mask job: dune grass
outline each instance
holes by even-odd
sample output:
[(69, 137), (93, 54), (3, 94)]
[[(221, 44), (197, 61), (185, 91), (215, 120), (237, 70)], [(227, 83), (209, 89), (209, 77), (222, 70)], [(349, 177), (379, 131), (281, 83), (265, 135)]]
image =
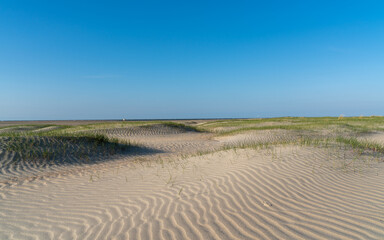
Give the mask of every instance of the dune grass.
[[(161, 125), (186, 131), (199, 132), (210, 132), (217, 136), (232, 135), (249, 131), (258, 131), (278, 129), (290, 131), (296, 134), (295, 139), (264, 143), (240, 143), (235, 146), (231, 145), (225, 146), (224, 149), (233, 148), (254, 148), (265, 147), (282, 144), (291, 144), (325, 146), (333, 145), (338, 143), (360, 151), (368, 151), (380, 153), (384, 153), (384, 149), (381, 145), (359, 140), (355, 137), (372, 132), (384, 130), (384, 117), (332, 117), (312, 118), (286, 117), (284, 118), (256, 119), (236, 119), (208, 121), (198, 126), (190, 125), (172, 121), (119, 121), (72, 126), (56, 125), (51, 124), (37, 125), (30, 124), (24, 125), (5, 126), (10, 130), (0, 132), (0, 147), (8, 151), (13, 152), (21, 159), (27, 160), (51, 160), (59, 158), (88, 158), (94, 154), (105, 155), (111, 155), (126, 151), (133, 144), (113, 139), (101, 134), (92, 133), (93, 130), (125, 127), (142, 126)], [(317, 130), (330, 130), (335, 135), (329, 136), (317, 134)], [(54, 129), (43, 131), (36, 130), (54, 126)], [(215, 128), (225, 129), (217, 132)], [(354, 134), (346, 135), (345, 132)]]
[(0, 137), (0, 147), (7, 151), (15, 154), (15, 161), (30, 161), (37, 162), (41, 161), (46, 162), (60, 160), (64, 161), (67, 159), (75, 158), (80, 159), (89, 159), (93, 156), (108, 156), (116, 154), (124, 153), (132, 147), (132, 143), (125, 142), (102, 135), (86, 133), (38, 133), (34, 135), (30, 133), (8, 133), (8, 135)]
[[(130, 147), (135, 146), (132, 143), (114, 138), (107, 137), (106, 135), (91, 132), (97, 129), (136, 126), (148, 126), (158, 124), (187, 131), (202, 132), (195, 127), (173, 122), (155, 121), (135, 121), (133, 122), (112, 122), (91, 124), (87, 124), (78, 126), (52, 125), (21, 125), (7, 126), (9, 131), (0, 132), (0, 147), (9, 152), (13, 152), (18, 160), (23, 161), (53, 161), (58, 159), (73, 158), (84, 158), (88, 159), (95, 155), (101, 156), (112, 155), (126, 152)], [(58, 127), (52, 130), (37, 132), (35, 130), (46, 128), (47, 127)]]
[[(275, 129), (294, 130), (315, 130), (328, 129), (332, 127), (344, 130), (352, 131), (360, 134), (367, 133), (374, 131), (384, 131), (384, 117), (346, 117), (340, 118), (334, 117), (312, 118), (290, 118), (287, 117), (283, 118), (259, 119), (222, 120), (206, 123), (201, 125), (200, 128), (207, 131), (213, 131), (217, 128), (228, 128), (218, 132), (220, 136), (231, 135), (254, 130), (271, 130)], [(267, 123), (274, 124), (272, 125), (262, 125)]]
[(355, 138), (347, 138), (339, 136), (339, 137), (336, 138), (336, 142), (342, 143), (351, 147), (351, 148), (363, 151), (368, 151), (375, 152), (379, 153), (384, 154), (384, 146), (377, 143), (370, 142), (363, 140), (359, 140)]

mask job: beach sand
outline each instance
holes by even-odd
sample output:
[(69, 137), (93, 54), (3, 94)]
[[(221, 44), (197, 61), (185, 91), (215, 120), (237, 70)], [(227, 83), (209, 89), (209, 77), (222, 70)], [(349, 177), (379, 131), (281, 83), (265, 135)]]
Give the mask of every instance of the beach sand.
[[(142, 127), (100, 130), (112, 136), (137, 142), (157, 151), (146, 154), (113, 156), (113, 161), (103, 161), (89, 165), (70, 165), (35, 167), (29, 164), (2, 168), (0, 187), (0, 239), (384, 239), (384, 163), (379, 159), (338, 148), (288, 145), (276, 146), (264, 149), (238, 149), (218, 150), (223, 146), (250, 141), (270, 141), (274, 139), (290, 139), (296, 137), (284, 131), (274, 131), (252, 132), (216, 138), (209, 134), (179, 131), (162, 126)], [(14, 156), (1, 150), (0, 157), (10, 162)]]

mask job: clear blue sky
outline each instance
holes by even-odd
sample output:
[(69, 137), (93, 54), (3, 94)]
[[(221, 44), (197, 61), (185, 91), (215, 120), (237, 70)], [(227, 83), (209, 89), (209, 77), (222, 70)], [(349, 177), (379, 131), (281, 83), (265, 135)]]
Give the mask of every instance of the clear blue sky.
[(177, 1), (4, 1), (0, 0), (0, 120), (54, 119), (179, 118), (303, 116), (355, 115), (384, 115), (384, 1), (374, 1)]

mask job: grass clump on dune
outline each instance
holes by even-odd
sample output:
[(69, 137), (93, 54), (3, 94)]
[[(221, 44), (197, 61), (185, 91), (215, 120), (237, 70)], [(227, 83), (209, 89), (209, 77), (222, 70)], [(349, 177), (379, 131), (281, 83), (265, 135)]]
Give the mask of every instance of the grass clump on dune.
[(115, 139), (108, 138), (104, 135), (88, 134), (67, 134), (53, 135), (49, 134), (33, 136), (29, 135), (15, 134), (0, 138), (0, 147), (6, 151), (15, 154), (15, 161), (38, 162), (40, 161), (45, 163), (50, 162), (56, 162), (69, 163), (75, 159), (76, 161), (83, 160), (90, 160), (91, 157), (96, 156), (108, 156), (126, 152), (132, 145), (128, 142), (122, 142)]
[(363, 151), (370, 151), (384, 154), (384, 146), (381, 145), (376, 143), (365, 141), (359, 140), (355, 138), (349, 138), (341, 137), (337, 137), (336, 140), (337, 142), (345, 144), (349, 146), (354, 149), (357, 149)]

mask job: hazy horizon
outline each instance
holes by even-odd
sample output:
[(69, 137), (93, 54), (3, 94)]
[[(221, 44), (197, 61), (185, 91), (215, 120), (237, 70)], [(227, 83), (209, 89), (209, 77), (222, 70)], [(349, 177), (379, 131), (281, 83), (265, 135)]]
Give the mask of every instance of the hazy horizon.
[(27, 121), (36, 122), (53, 121), (51, 122), (58, 121), (152, 121), (183, 120), (239, 120), (244, 119), (244, 120), (248, 119), (252, 120), (253, 119), (262, 119), (295, 118), (337, 118), (341, 117), (346, 118), (369, 117), (384, 117), (383, 115), (349, 115), (339, 114), (341, 115), (307, 116), (282, 116), (260, 117), (229, 117), (217, 118), (213, 117), (209, 118), (141, 118), (143, 119), (137, 118), (115, 118), (105, 119), (101, 118), (87, 119), (25, 119), (21, 120), (15, 119), (4, 120), (0, 120), (0, 122), (23, 122)]
[(258, 118), (292, 116), (360, 116), (383, 115), (384, 63), (384, 3), (380, 1), (323, 1), (319, 2), (295, 1), (242, 1), (235, 4), (221, 1), (197, 1), (191, 2), (167, 1), (145, 1), (130, 3), (116, 1), (87, 3), (78, 1), (52, 2), (9, 1), (0, 3), (0, 120), (62, 120), (85, 119), (175, 119), (218, 118)]

